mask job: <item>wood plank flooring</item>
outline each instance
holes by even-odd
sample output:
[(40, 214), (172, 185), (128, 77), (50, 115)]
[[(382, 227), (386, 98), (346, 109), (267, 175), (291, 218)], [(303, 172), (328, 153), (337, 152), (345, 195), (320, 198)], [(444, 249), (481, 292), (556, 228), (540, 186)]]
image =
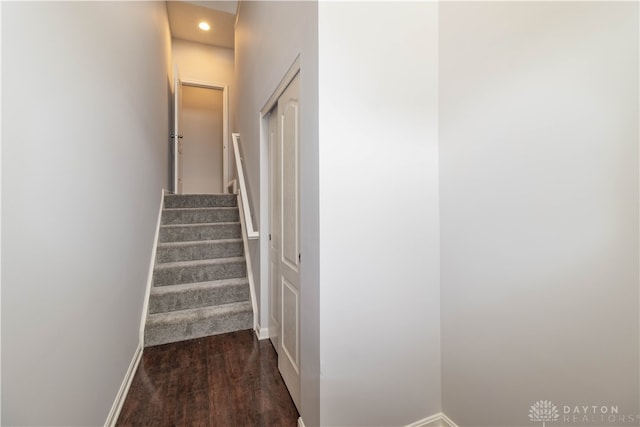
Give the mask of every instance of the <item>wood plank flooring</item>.
[(143, 355), (116, 425), (125, 426), (261, 426), (295, 427), (299, 416), (277, 368), (277, 356), (269, 340), (258, 341), (252, 330), (248, 330), (176, 343), (145, 348)]

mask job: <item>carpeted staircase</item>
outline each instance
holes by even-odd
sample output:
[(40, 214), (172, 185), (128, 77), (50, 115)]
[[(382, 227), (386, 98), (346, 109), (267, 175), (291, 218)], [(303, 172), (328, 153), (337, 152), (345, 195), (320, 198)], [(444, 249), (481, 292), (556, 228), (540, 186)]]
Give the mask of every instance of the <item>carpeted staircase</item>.
[(253, 316), (236, 195), (165, 195), (161, 224), (144, 338), (145, 347), (252, 328)]

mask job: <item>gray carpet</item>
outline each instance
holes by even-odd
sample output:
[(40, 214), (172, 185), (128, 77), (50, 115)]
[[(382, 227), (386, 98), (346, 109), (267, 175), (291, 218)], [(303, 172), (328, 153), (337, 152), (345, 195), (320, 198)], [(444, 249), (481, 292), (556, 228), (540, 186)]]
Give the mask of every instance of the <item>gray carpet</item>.
[(166, 195), (165, 198), (149, 303), (149, 309), (145, 329), (145, 347), (252, 328), (253, 316), (237, 204), (236, 195)]

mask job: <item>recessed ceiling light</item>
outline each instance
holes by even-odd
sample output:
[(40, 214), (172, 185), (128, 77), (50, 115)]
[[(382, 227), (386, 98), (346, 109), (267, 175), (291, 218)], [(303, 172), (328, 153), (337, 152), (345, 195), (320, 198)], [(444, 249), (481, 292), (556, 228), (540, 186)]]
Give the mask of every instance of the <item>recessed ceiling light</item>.
[(199, 27), (201, 30), (208, 31), (210, 30), (210, 25), (206, 22), (203, 21), (199, 23)]

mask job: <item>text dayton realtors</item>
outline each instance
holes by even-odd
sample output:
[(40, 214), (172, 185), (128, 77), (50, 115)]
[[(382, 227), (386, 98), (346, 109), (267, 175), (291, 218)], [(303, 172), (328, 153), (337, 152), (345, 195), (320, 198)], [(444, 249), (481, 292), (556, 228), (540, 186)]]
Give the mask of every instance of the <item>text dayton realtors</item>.
[(640, 415), (620, 414), (619, 406), (577, 405), (573, 406), (566, 405), (562, 406), (563, 422), (581, 423), (600, 423), (604, 425), (606, 423), (634, 423), (640, 419)]

